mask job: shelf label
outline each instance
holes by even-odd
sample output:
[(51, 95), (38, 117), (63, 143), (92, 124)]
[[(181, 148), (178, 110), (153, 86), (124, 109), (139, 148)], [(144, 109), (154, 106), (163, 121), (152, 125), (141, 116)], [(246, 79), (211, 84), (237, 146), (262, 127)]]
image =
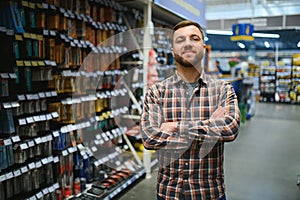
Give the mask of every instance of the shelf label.
[(28, 167), (26, 166), (22, 167), (21, 168), (21, 172), (24, 173), (28, 172)]
[(14, 176), (12, 172), (9, 172), (5, 174), (6, 180), (13, 178)]
[(32, 65), (30, 61), (24, 61), (25, 66), (29, 66), (27, 67), (32, 66)]
[(42, 167), (42, 165), (41, 161), (37, 161), (36, 164), (36, 168), (38, 168)]
[(35, 163), (33, 162), (31, 163), (29, 163), (28, 166), (29, 170), (35, 169), (36, 167), (35, 168)]
[(22, 6), (27, 7), (29, 7), (29, 5), (28, 1), (26, 1), (22, 0)]
[(31, 123), (35, 122), (33, 118), (34, 117), (27, 117), (26, 119), (27, 123)]
[(18, 119), (19, 123), (19, 125), (23, 125), (27, 124), (26, 119)]
[(33, 67), (34, 65), (34, 67), (38, 66), (38, 62), (36, 61), (31, 61)]
[(4, 175), (0, 175), (0, 182), (2, 182), (6, 180), (6, 176)]
[(27, 143), (22, 143), (20, 146), (21, 150), (29, 149), (28, 148), (28, 147)]
[(14, 176), (15, 177), (20, 176), (22, 174), (20, 169), (18, 169), (13, 172)]
[(28, 146), (31, 147), (35, 146), (34, 141), (32, 140), (28, 142)]
[(12, 137), (11, 138), (14, 143), (21, 141), (20, 137), (18, 136), (14, 136)]
[(24, 40), (23, 39), (22, 35), (16, 34), (15, 35), (15, 40), (20, 41)]
[(16, 63), (17, 66), (20, 67), (24, 66), (24, 62), (21, 60), (17, 60)]
[(12, 107), (11, 103), (2, 103), (3, 107), (6, 109), (11, 108)]
[(12, 144), (12, 142), (10, 138), (8, 139), (6, 139), (3, 141), (5, 146), (13, 145)]

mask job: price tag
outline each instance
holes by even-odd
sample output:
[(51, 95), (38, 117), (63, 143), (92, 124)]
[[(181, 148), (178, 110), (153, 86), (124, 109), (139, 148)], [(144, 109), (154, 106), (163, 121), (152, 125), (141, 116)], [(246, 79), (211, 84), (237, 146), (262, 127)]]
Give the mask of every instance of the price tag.
[(37, 65), (38, 67), (38, 62), (37, 61), (33, 61), (31, 62), (32, 66), (36, 67)]
[(19, 101), (21, 101), (26, 100), (25, 95), (18, 95), (17, 97)]
[(53, 139), (52, 135), (47, 135), (46, 138), (47, 136), (47, 141), (52, 141)]
[(62, 155), (65, 156), (67, 156), (69, 154), (67, 150), (63, 150), (65, 151), (62, 151)]
[(15, 107), (13, 108), (18, 107), (21, 105), (17, 102), (11, 102), (12, 107)]
[(6, 180), (13, 178), (14, 176), (12, 172), (7, 173), (5, 174)]
[(4, 175), (0, 175), (0, 182), (2, 182), (6, 180), (6, 176)]
[(53, 158), (53, 162), (55, 163), (59, 162), (59, 156), (58, 158), (57, 156)]
[(35, 144), (38, 144), (42, 143), (42, 141), (40, 137), (36, 138), (33, 140), (37, 143)]
[(42, 9), (43, 8), (41, 3), (38, 3), (36, 4), (37, 8)]
[(37, 198), (40, 199), (44, 197), (42, 196), (44, 196), (42, 192), (38, 192), (36, 195)]
[(49, 5), (51, 9), (56, 10), (56, 9), (55, 5), (51, 4), (52, 5)]
[(22, 143), (20, 146), (21, 149), (23, 150), (28, 149), (28, 147), (27, 143)]
[(56, 66), (57, 65), (55, 61), (52, 61), (51, 64), (51, 66)]
[(21, 172), (24, 173), (28, 172), (28, 167), (26, 166), (22, 167), (21, 168)]
[(60, 187), (58, 183), (56, 183), (52, 186), (56, 189), (58, 189)]
[(36, 61), (38, 62), (38, 66), (45, 66), (45, 65), (44, 61)]
[(52, 133), (54, 137), (59, 137), (60, 133), (59, 135), (59, 131), (55, 131)]
[(42, 190), (43, 194), (45, 195), (49, 193), (49, 189), (47, 188), (46, 188)]
[(42, 165), (41, 161), (37, 161), (35, 165), (36, 165), (36, 168), (38, 168), (42, 167)]
[(53, 162), (54, 159), (53, 156), (49, 156), (47, 160), (48, 160), (48, 164), (49, 163)]
[(12, 142), (10, 138), (9, 139), (5, 139), (3, 142), (5, 146), (13, 145), (12, 144)]
[(19, 136), (15, 136), (11, 137), (12, 141), (15, 143), (21, 141)]
[(17, 66), (20, 67), (24, 66), (24, 62), (21, 60), (17, 60), (16, 63)]
[(54, 186), (51, 186), (48, 188), (50, 193), (54, 192), (55, 190)]
[(49, 30), (43, 30), (43, 35), (47, 35), (45, 36), (49, 35)]
[(51, 113), (53, 118), (58, 118), (59, 116), (57, 112), (53, 112)]
[(35, 169), (36, 167), (34, 162), (30, 163), (28, 165), (29, 170)]
[(35, 122), (37, 122), (41, 121), (41, 120), (40, 116), (34, 116), (33, 118)]
[(57, 92), (56, 91), (52, 91), (51, 93), (53, 97), (57, 96)]
[(12, 107), (11, 103), (2, 103), (3, 107), (6, 109), (11, 108)]
[(45, 93), (43, 92), (39, 92), (41, 93), (38, 93), (39, 98), (45, 98)]
[(45, 93), (46, 97), (52, 97), (52, 96), (51, 92), (47, 92)]
[(29, 148), (30, 147), (36, 146), (35, 145), (33, 140), (32, 140), (27, 142)]
[(29, 5), (28, 1), (24, 1), (22, 0), (22, 6), (26, 7), (30, 6)]
[(13, 172), (14, 176), (15, 177), (20, 176), (22, 174), (20, 169), (18, 169)]
[(42, 159), (41, 161), (44, 165), (47, 164), (48, 164), (48, 159), (46, 158)]
[(35, 9), (35, 3), (29, 2), (29, 8), (34, 9)]
[(56, 36), (56, 32), (52, 30), (50, 30), (50, 35), (52, 36)]
[(47, 60), (44, 61), (46, 65), (51, 65), (51, 61)]
[(15, 40), (20, 41), (24, 40), (23, 39), (22, 35), (15, 34)]
[(37, 39), (37, 35), (36, 34), (30, 33), (30, 38), (33, 39)]
[(32, 66), (32, 65), (30, 61), (24, 61), (25, 66), (29, 66), (27, 67)]
[(26, 119), (18, 119), (19, 125), (26, 125), (27, 124)]
[(60, 12), (63, 13), (65, 13), (66, 12), (64, 8), (60, 8)]
[(43, 40), (43, 35), (37, 34), (37, 39), (41, 41)]
[(31, 123), (35, 122), (33, 118), (34, 117), (27, 117), (26, 119), (27, 123)]

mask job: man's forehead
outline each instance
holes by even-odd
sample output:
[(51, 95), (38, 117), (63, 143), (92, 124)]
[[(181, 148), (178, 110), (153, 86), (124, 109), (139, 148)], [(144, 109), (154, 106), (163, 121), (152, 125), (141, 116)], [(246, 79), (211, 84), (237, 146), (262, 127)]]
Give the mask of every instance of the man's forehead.
[(200, 31), (196, 26), (192, 25), (188, 25), (190, 26), (186, 26), (178, 29), (174, 32), (174, 36), (178, 36), (176, 37), (183, 35), (199, 35), (200, 37), (201, 33)]

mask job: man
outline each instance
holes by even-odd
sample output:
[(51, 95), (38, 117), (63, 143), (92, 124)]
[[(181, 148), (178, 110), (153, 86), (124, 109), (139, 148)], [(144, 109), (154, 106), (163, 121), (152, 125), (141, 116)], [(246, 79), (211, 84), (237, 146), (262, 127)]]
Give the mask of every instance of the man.
[(224, 152), (224, 142), (232, 141), (237, 137), (240, 120), (240, 114), (235, 93), (230, 83), (212, 79), (203, 72), (201, 61), (204, 53), (204, 34), (200, 25), (191, 21), (186, 20), (177, 24), (173, 29), (173, 34), (171, 39), (172, 47), (171, 51), (176, 62), (177, 69), (174, 75), (161, 82), (155, 84), (150, 87), (145, 97), (141, 119), (141, 127), (143, 143), (145, 148), (157, 150), (158, 154), (159, 166), (157, 190), (157, 199), (191, 199), (195, 200), (204, 199), (225, 199), (224, 176), (223, 166)]

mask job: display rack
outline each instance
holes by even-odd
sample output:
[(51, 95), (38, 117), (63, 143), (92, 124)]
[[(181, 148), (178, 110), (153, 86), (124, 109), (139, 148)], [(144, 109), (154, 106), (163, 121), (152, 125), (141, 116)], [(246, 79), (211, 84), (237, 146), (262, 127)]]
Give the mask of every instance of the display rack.
[[(97, 46), (111, 36), (127, 30), (127, 26), (123, 22), (123, 12), (129, 12), (127, 8), (113, 1), (80, 1), (76, 0), (60, 1), (55, 0), (39, 1), (15, 0), (17, 1), (1, 1), (0, 36), (2, 57), (0, 64), (1, 98), (0, 163), (0, 199), (38, 199), (42, 198), (53, 199), (66, 199), (78, 196), (82, 193), (88, 194), (88, 185), (96, 182), (106, 188), (109, 182), (111, 190), (105, 190), (105, 195), (107, 199), (113, 198), (117, 192), (125, 188), (144, 173), (135, 157), (120, 145), (119, 141), (124, 141), (130, 146), (125, 134), (127, 127), (115, 124), (114, 118), (130, 113), (128, 107), (122, 105), (111, 107), (111, 98), (119, 98), (127, 94), (127, 90), (122, 86), (115, 88), (117, 81), (127, 74), (127, 64), (121, 64), (122, 59), (118, 55), (126, 52), (126, 47), (117, 44), (117, 41), (106, 46)], [(117, 171), (127, 172), (133, 176), (122, 177), (122, 184), (117, 180), (113, 183), (108, 181), (108, 177)], [(91, 135), (91, 144), (86, 144), (85, 135)], [(102, 154), (97, 156), (98, 149), (102, 149)], [(105, 63), (105, 61), (114, 59), (113, 63)], [(99, 56), (90, 58), (90, 54)], [(105, 70), (101, 66), (108, 66)]]

